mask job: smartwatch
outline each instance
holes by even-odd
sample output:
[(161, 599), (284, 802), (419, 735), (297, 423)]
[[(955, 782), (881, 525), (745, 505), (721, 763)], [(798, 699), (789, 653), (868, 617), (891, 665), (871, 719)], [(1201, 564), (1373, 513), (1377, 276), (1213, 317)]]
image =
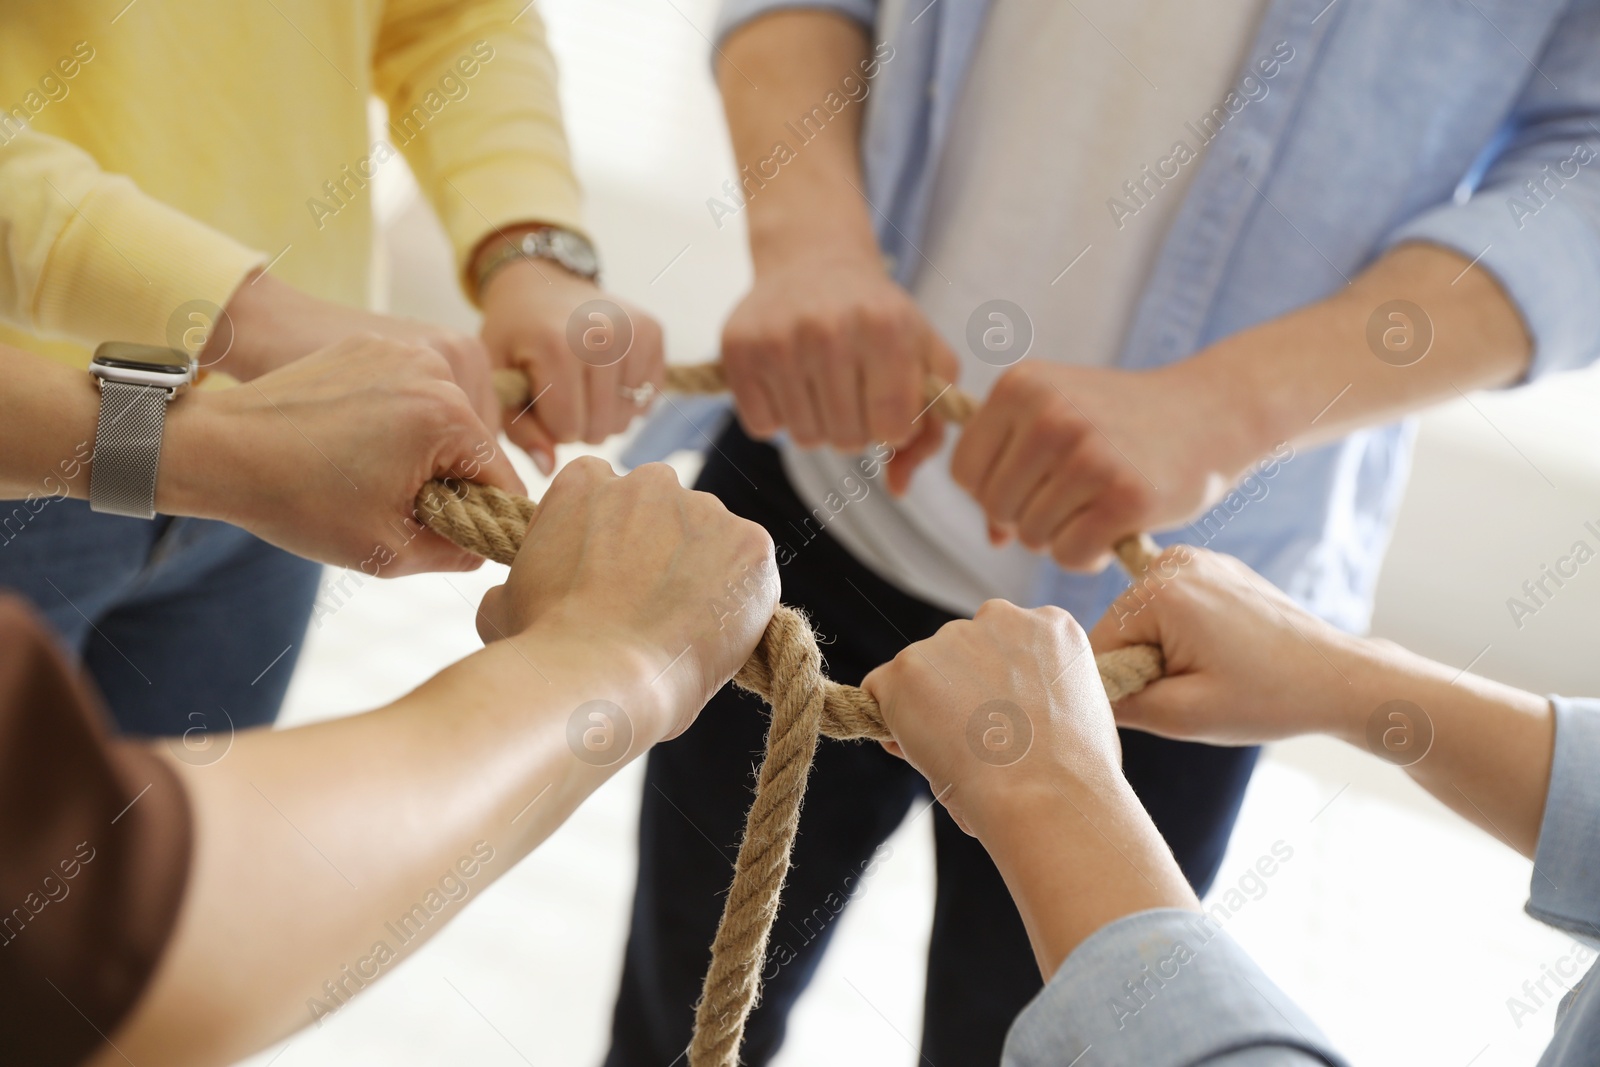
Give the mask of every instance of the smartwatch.
[(581, 234), (554, 226), (542, 226), (526, 232), (518, 242), (503, 242), (499, 250), (486, 261), (478, 271), (474, 280), (475, 292), (481, 296), (490, 278), (508, 263), (521, 259), (544, 259), (553, 262), (574, 274), (593, 282), (599, 279), (599, 262), (594, 246)]
[(91, 510), (147, 519), (153, 518), (156, 486), (167, 405), (196, 378), (196, 361), (187, 353), (176, 349), (120, 342), (106, 342), (97, 347), (90, 364), (90, 373), (98, 382), (101, 400), (92, 456), (89, 500)]

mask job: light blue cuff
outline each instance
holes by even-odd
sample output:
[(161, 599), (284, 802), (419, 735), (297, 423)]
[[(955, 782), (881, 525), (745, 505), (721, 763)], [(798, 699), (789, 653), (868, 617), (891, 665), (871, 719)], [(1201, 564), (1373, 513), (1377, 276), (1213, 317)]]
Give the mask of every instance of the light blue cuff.
[(870, 28), (875, 26), (878, 8), (877, 0), (725, 0), (718, 14), (713, 39), (719, 46), (731, 32), (745, 23), (763, 15), (779, 10), (816, 9), (833, 11), (855, 20)]
[(1079, 945), (1011, 1027), (1002, 1061), (1003, 1067), (1065, 1067), (1081, 1058), (1084, 1064), (1169, 1067), (1246, 1062), (1301, 1067), (1346, 1064), (1307, 1016), (1275, 986), (1231, 937), (1199, 913), (1161, 908), (1132, 915), (1105, 926)]
[(1533, 342), (1533, 356), (1527, 380), (1558, 371), (1585, 367), (1600, 357), (1600, 301), (1591, 297), (1600, 291), (1600, 237), (1594, 217), (1580, 205), (1576, 189), (1542, 206), (1536, 217), (1517, 219), (1506, 202), (1516, 190), (1498, 185), (1481, 188), (1466, 204), (1442, 206), (1426, 212), (1403, 225), (1384, 242), (1388, 247), (1407, 241), (1422, 241), (1450, 248), (1496, 278), (1519, 311)]
[(633, 468), (651, 462), (662, 461), (681, 451), (708, 452), (733, 416), (732, 402), (725, 396), (664, 396), (624, 451), (620, 459), (626, 467)]
[(1551, 697), (1557, 721), (1550, 783), (1535, 859), (1530, 898), (1525, 911), (1538, 920), (1591, 941), (1600, 942), (1600, 700), (1580, 700)]

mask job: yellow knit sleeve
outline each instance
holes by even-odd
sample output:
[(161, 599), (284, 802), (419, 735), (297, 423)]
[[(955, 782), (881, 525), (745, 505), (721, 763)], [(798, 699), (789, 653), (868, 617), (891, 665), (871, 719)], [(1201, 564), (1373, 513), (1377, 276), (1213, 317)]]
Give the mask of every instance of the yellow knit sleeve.
[(559, 107), (556, 70), (537, 8), (525, 0), (391, 0), (385, 6), (374, 58), (375, 88), (389, 106), (389, 140), (402, 150), (438, 213), (454, 247), (463, 278), (467, 258), (486, 235), (511, 223), (539, 221), (581, 231), (580, 194), (571, 165)]
[(169, 322), (183, 305), (196, 300), (223, 307), (244, 277), (267, 257), (141, 192), (129, 178), (104, 172), (90, 155), (67, 141), (24, 128), (0, 148), (0, 318), (33, 334), (69, 339), (88, 345), (111, 339), (169, 345)]

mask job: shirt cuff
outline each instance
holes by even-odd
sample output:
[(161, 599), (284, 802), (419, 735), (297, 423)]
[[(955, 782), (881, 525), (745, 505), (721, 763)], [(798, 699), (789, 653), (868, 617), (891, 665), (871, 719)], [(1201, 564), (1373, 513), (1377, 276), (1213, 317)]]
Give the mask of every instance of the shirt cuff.
[(1600, 943), (1600, 836), (1600, 700), (1575, 700), (1552, 696), (1556, 719), (1555, 740), (1550, 782), (1536, 853), (1527, 914), (1549, 925)]
[(33, 325), (39, 332), (95, 344), (109, 339), (182, 348), (181, 332), (191, 324), (186, 316), (173, 319), (184, 305), (198, 300), (213, 309), (225, 306), (246, 275), (266, 262), (267, 256), (141, 192), (132, 181), (119, 175), (100, 180), (75, 206), (75, 216), (58, 237), (39, 279), (33, 307)]
[(782, 10), (810, 9), (836, 12), (869, 27), (875, 26), (878, 12), (878, 0), (725, 0), (717, 17), (713, 37), (718, 46), (735, 30), (744, 24), (766, 14)]
[[(1569, 202), (1558, 199), (1545, 205), (1536, 220), (1516, 219), (1506, 207), (1503, 191), (1490, 187), (1467, 202), (1435, 208), (1406, 223), (1384, 242), (1389, 247), (1412, 240), (1448, 247), (1495, 277), (1516, 307), (1532, 340), (1533, 354), (1526, 381), (1554, 372), (1585, 367), (1600, 356), (1600, 301), (1575, 299), (1574, 294), (1600, 292), (1600, 242), (1595, 241), (1593, 220)], [(1538, 227), (1536, 234), (1523, 228)]]
[(1131, 915), (1107, 925), (1080, 944), (1010, 1028), (1001, 1067), (1064, 1067), (1092, 1047), (1095, 1054), (1084, 1062), (1174, 1067), (1221, 1061), (1236, 1055), (1272, 1050), (1272, 1063), (1345, 1065), (1310, 1019), (1264, 974), (1233, 939), (1202, 914), (1178, 909), (1159, 909)]

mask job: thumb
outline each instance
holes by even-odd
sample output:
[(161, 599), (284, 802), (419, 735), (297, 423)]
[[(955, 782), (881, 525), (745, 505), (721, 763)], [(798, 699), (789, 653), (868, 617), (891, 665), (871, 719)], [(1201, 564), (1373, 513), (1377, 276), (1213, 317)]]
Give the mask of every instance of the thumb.
[(555, 444), (553, 438), (539, 421), (532, 406), (523, 406), (504, 426), (506, 434), (512, 442), (529, 454), (542, 475), (550, 478), (555, 468)]
[(467, 481), (490, 485), (510, 493), (526, 496), (527, 488), (513, 467), (497, 435), (475, 417), (465, 421), (455, 437), (453, 446), (443, 458), (447, 460), (447, 473)]
[(928, 420), (905, 445), (898, 449), (888, 463), (886, 472), (888, 488), (892, 496), (901, 497), (907, 490), (912, 477), (919, 465), (941, 448), (945, 430), (945, 424), (930, 412), (924, 417)]
[(1116, 598), (1088, 634), (1091, 646), (1097, 654), (1139, 644), (1161, 645), (1160, 625), (1156, 610), (1141, 595), (1142, 591), (1138, 585), (1133, 585)]
[(1200, 675), (1189, 674), (1163, 677), (1154, 681), (1139, 691), (1124, 697), (1111, 706), (1118, 725), (1175, 740), (1210, 741), (1200, 710), (1206, 706), (1205, 693), (1206, 682)]
[(937, 332), (930, 327), (928, 333), (928, 341), (925, 360), (925, 370), (943, 382), (959, 384), (961, 365), (960, 359)]
[(477, 476), (474, 480), (491, 485), (511, 493), (527, 496), (528, 489), (516, 472), (507, 455), (495, 440), (493, 450), (486, 461), (482, 462)]
[(505, 636), (497, 620), (501, 617), (500, 606), (505, 594), (505, 585), (502, 583), (491, 588), (486, 592), (475, 615), (475, 625), (480, 638), (486, 645)]

